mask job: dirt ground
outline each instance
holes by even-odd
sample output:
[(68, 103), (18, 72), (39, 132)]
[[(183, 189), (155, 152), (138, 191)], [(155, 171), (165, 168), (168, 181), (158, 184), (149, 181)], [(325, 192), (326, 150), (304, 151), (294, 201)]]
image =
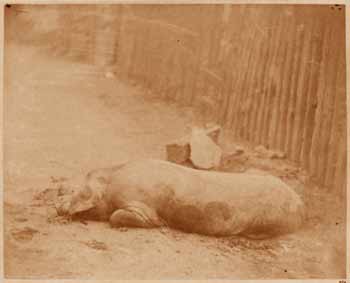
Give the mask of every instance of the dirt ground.
[[(50, 222), (48, 217), (54, 213), (52, 206), (39, 204), (33, 198), (37, 192), (49, 187), (51, 183), (50, 178), (71, 177), (94, 168), (109, 166), (139, 157), (165, 158), (165, 144), (188, 133), (190, 126), (200, 122), (192, 110), (159, 100), (135, 85), (129, 85), (114, 78), (109, 78), (100, 70), (91, 66), (66, 61), (46, 55), (42, 49), (11, 45), (6, 46), (5, 89), (5, 142), (5, 203), (4, 207), (5, 221), (5, 278), (43, 279), (47, 278), (64, 279), (205, 279), (326, 278), (345, 278), (345, 199), (339, 199), (308, 182), (307, 176), (284, 160), (269, 160), (258, 157), (247, 149), (243, 159), (231, 161), (225, 171), (244, 171), (263, 173), (271, 173), (281, 177), (301, 194), (307, 206), (308, 218), (304, 227), (296, 233), (265, 241), (251, 241), (241, 238), (215, 238), (183, 233), (171, 230), (111, 229), (107, 223), (85, 222), (68, 223)], [(234, 143), (225, 132), (221, 142), (224, 149), (228, 148)]]

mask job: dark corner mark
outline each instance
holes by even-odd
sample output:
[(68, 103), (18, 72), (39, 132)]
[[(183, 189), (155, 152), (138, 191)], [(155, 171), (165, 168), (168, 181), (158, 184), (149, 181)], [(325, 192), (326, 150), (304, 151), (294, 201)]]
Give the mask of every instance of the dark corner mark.
[(6, 4), (5, 7), (7, 8), (11, 8), (11, 5), (10, 4)]
[(342, 5), (338, 4), (335, 4), (331, 6), (332, 11), (333, 10), (338, 9), (338, 10), (342, 10)]

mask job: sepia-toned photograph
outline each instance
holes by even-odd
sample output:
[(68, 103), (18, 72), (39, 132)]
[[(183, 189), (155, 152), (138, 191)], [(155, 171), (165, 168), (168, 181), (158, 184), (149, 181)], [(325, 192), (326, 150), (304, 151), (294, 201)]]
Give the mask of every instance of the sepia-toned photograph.
[(3, 223), (4, 277), (8, 279), (151, 280), (182, 279), (192, 280), (213, 279), (335, 279), (339, 282), (346, 278), (347, 134), (345, 4), (100, 4), (10, 4), (2, 5), (4, 11), (3, 104)]

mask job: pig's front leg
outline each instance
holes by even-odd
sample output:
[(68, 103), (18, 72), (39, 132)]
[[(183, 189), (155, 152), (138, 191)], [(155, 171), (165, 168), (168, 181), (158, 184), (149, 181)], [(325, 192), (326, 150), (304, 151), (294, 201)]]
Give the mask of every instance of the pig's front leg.
[(118, 228), (121, 227), (148, 228), (154, 228), (158, 227), (163, 226), (163, 223), (154, 210), (148, 206), (140, 202), (133, 201), (129, 203), (123, 207), (117, 210), (110, 216), (109, 221), (112, 227)]

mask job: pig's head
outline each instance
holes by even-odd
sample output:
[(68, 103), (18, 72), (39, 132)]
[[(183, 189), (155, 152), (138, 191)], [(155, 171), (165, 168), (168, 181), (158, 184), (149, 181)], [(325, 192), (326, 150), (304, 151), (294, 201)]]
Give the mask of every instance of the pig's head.
[(82, 212), (87, 211), (98, 206), (99, 202), (101, 201), (101, 197), (88, 186), (84, 186), (81, 190), (76, 192), (72, 197), (69, 203), (68, 210), (69, 211), (67, 211), (69, 215), (73, 215)]
[(104, 220), (109, 215), (108, 203), (105, 198), (106, 189), (109, 182), (109, 179), (105, 172), (99, 170), (95, 170), (86, 175), (84, 178), (78, 179), (67, 183), (66, 186), (70, 186), (70, 190), (74, 193), (60, 204), (57, 210), (59, 214), (76, 218), (80, 218), (96, 220)]

